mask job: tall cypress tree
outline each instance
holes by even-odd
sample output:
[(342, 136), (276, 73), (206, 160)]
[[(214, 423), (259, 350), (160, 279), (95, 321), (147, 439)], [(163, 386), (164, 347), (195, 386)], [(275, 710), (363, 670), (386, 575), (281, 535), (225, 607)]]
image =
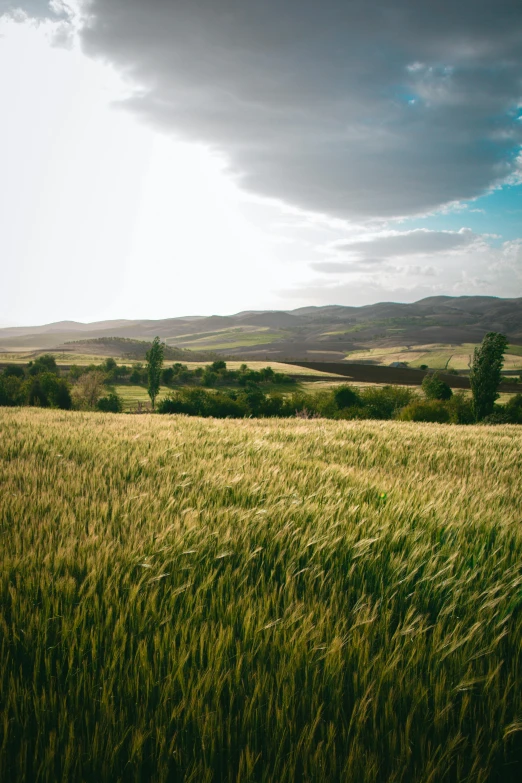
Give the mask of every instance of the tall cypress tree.
[(479, 348), (475, 348), (473, 363), (470, 374), (470, 383), (473, 396), (473, 407), (476, 421), (480, 421), (493, 412), (495, 400), (499, 397), (497, 390), (500, 383), (503, 364), (503, 355), (507, 346), (507, 339), (503, 334), (492, 332), (486, 334)]
[(157, 335), (153, 341), (150, 349), (146, 352), (148, 385), (148, 393), (151, 400), (153, 411), (155, 407), (155, 401), (160, 389), (161, 372), (163, 363), (164, 353), (164, 347)]

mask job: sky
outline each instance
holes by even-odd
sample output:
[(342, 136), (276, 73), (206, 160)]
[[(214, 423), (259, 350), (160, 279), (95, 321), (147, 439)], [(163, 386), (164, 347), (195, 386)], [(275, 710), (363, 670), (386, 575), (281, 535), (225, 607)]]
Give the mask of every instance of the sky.
[(0, 325), (38, 324), (65, 319), (86, 322), (110, 318), (155, 318), (332, 304), (361, 305), (379, 301), (411, 302), (433, 294), (522, 297), (522, 7), (519, 0), (321, 0), (0, 0), (0, 143), (2, 151), (0, 171)]

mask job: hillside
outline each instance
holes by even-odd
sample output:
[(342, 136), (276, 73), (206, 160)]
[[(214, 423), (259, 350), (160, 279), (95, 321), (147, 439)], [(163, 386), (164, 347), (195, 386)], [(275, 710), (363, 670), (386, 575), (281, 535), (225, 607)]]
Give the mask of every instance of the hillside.
[[(522, 298), (504, 299), (493, 297), (457, 297), (442, 296), (427, 298), (411, 304), (385, 302), (359, 307), (332, 306), (299, 308), (292, 311), (247, 311), (228, 316), (193, 316), (155, 320), (116, 320), (86, 324), (68, 321), (33, 327), (14, 327), (0, 329), (0, 351), (68, 349), (68, 342), (81, 340), (82, 344), (101, 338), (126, 338), (149, 341), (157, 334), (171, 346), (196, 352), (209, 351), (239, 358), (283, 360), (288, 359), (340, 361), (357, 351), (357, 362), (386, 363), (363, 353), (377, 349), (396, 348), (405, 352), (422, 346), (422, 351), (453, 347), (458, 354), (460, 346), (472, 346), (481, 341), (487, 331), (500, 331), (507, 335), (512, 346), (522, 346)], [(462, 348), (462, 364), (466, 366), (468, 348)]]
[[(81, 339), (73, 341), (69, 341), (59, 348), (63, 354), (72, 353), (81, 353), (97, 355), (118, 357), (124, 359), (145, 359), (147, 351), (151, 348), (151, 340), (140, 340), (123, 337), (100, 337), (89, 339)], [(172, 346), (164, 345), (164, 359), (168, 361), (198, 361), (215, 358), (215, 354), (208, 352), (202, 356), (202, 352), (196, 352)]]

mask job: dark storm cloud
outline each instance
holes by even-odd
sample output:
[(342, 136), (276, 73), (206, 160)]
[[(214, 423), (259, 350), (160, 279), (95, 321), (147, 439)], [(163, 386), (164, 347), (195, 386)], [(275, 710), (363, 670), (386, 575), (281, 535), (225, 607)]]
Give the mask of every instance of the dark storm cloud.
[(522, 122), (518, 119), (522, 90), (522, 7), (519, 0), (394, 0), (285, 0), (94, 0), (89, 4), (90, 22), (81, 34), (84, 48), (91, 55), (103, 57), (125, 70), (143, 89), (128, 103), (136, 113), (181, 137), (203, 142), (226, 155), (248, 189), (310, 209), (340, 216), (393, 216), (420, 213), (452, 201), (473, 197), (511, 173), (522, 138)]

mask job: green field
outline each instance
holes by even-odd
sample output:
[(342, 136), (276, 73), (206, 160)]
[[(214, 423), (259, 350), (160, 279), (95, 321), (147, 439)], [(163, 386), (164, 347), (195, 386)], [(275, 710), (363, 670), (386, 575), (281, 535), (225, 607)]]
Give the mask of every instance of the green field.
[(177, 346), (195, 351), (200, 350), (225, 350), (229, 348), (248, 347), (277, 341), (288, 335), (283, 331), (272, 332), (268, 327), (237, 327), (205, 333), (197, 333), (177, 336), (168, 340), (168, 342)]
[(85, 781), (220, 782), (479, 783), (520, 781), (522, 769), (522, 540), (519, 478), (522, 473), (522, 429), (513, 426), (461, 427), (375, 422), (280, 420), (229, 420), (81, 413), (0, 408), (0, 651), (0, 780), (81, 783)]
[[(417, 345), (409, 347), (404, 345), (382, 347), (365, 350), (352, 351), (346, 355), (345, 359), (353, 363), (369, 361), (373, 363), (387, 366), (394, 362), (404, 362), (413, 367), (419, 367), (425, 363), (429, 368), (442, 370), (452, 368), (458, 370), (468, 370), (472, 361), (475, 344), (468, 343), (457, 345), (441, 344)], [(504, 370), (522, 370), (522, 346), (509, 346), (504, 356)]]
[[(52, 350), (44, 352), (53, 356), (59, 366), (75, 364), (81, 366), (87, 366), (93, 364), (98, 364), (102, 362), (107, 358), (107, 354), (99, 354), (93, 353), (89, 354), (72, 352), (55, 351)], [(42, 355), (42, 351), (20, 351), (16, 352), (10, 352), (0, 353), (0, 362), (3, 364), (25, 364), (38, 358), (38, 356)], [(131, 365), (135, 364), (137, 360), (131, 359), (120, 359), (119, 363), (124, 364)]]

